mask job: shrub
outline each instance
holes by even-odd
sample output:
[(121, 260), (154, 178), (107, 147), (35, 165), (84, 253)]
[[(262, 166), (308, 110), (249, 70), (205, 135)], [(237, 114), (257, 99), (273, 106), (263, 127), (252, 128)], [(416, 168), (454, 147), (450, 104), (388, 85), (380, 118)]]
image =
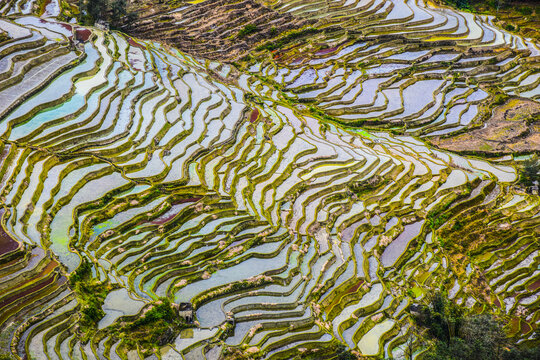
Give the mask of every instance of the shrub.
[(508, 97), (507, 95), (500, 93), (499, 93), (494, 96), (492, 104), (495, 105), (501, 105), (505, 103)]
[(103, 310), (99, 301), (92, 301), (87, 303), (89, 304), (81, 310), (82, 316), (81, 322), (86, 325), (90, 326), (97, 323), (105, 314)]
[(427, 218), (428, 222), (429, 225), (432, 230), (435, 230), (439, 228), (446, 223), (449, 218), (450, 218), (450, 214), (446, 213), (445, 213), (433, 212), (435, 213), (430, 213)]
[(73, 287), (76, 283), (83, 281), (82, 280), (86, 279), (91, 275), (92, 271), (92, 266), (90, 262), (86, 258), (82, 258), (82, 261), (80, 265), (69, 277), (70, 283)]
[(156, 349), (174, 340), (181, 330), (189, 327), (177, 313), (169, 299), (165, 298), (159, 298), (145, 314), (133, 321), (113, 326), (116, 337), (126, 339), (125, 341), (129, 349)]
[(295, 30), (290, 32), (285, 36), (281, 38), (274, 42), (268, 42), (264, 44), (257, 47), (256, 49), (257, 51), (266, 50), (272, 51), (280, 48), (291, 41), (299, 38), (303, 36), (312, 35), (318, 33), (320, 30), (313, 28), (307, 28), (302, 30)]
[(111, 9), (111, 16), (110, 20), (113, 27), (118, 27), (121, 23), (121, 18), (127, 15), (127, 4), (126, 0), (114, 0), (116, 1), (112, 2)]
[(115, 0), (111, 2), (107, 0), (79, 0), (79, 6), (80, 12), (77, 20), (82, 24), (87, 25), (93, 25), (95, 21), (100, 20), (108, 22), (112, 28), (120, 28), (123, 22), (123, 19), (126, 18), (128, 23), (135, 21), (138, 16), (134, 13), (128, 13), (128, 4), (127, 0)]
[(144, 317), (142, 317), (136, 320), (133, 325), (136, 326), (141, 326), (161, 320), (168, 322), (172, 322), (175, 320), (176, 316), (175, 312), (169, 299), (165, 298), (160, 298), (161, 302), (158, 304), (153, 306), (152, 309), (147, 312)]
[(469, 0), (444, 0), (445, 3), (459, 9), (470, 9), (470, 4)]
[(258, 30), (257, 26), (254, 24), (246, 24), (238, 33), (238, 37), (244, 37), (250, 34), (257, 32)]
[(429, 305), (420, 307), (418, 312), (414, 319), (418, 326), (425, 329), (422, 336), (431, 341), (421, 343), (431, 343), (432, 347), (422, 356), (422, 360), (455, 360), (459, 359), (466, 360), (536, 360), (540, 354), (538, 349), (521, 348), (512, 343), (511, 339), (507, 338), (501, 322), (494, 315), (487, 313), (476, 315), (465, 315), (466, 309), (446, 299), (445, 295), (437, 292), (430, 300)]
[(10, 37), (5, 33), (4, 32), (0, 32), (0, 43), (6, 41), (10, 39)]
[(517, 9), (517, 11), (523, 15), (531, 15), (533, 13), (533, 9), (529, 7), (524, 6)]
[(524, 162), (523, 167), (520, 172), (519, 183), (527, 187), (533, 186), (536, 182), (540, 182), (540, 160), (535, 156), (534, 156)]
[(516, 28), (511, 24), (506, 24), (504, 27), (505, 30), (510, 31), (512, 32), (516, 30)]

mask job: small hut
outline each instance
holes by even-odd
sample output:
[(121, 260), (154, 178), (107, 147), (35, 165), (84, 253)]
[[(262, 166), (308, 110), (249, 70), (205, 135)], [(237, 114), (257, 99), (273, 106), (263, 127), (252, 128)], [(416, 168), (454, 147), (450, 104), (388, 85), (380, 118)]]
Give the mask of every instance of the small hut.
[(183, 318), (186, 322), (190, 324), (193, 323), (194, 317), (194, 313), (192, 304), (188, 302), (183, 302), (179, 304), (178, 308), (178, 312), (179, 316)]

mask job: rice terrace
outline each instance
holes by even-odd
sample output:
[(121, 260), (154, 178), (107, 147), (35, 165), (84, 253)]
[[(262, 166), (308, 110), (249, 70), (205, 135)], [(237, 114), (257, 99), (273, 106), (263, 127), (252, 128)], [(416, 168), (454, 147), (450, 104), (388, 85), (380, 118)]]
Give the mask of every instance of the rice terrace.
[(540, 360), (540, 2), (521, 0), (0, 0), (0, 359), (167, 360), (297, 359), (376, 360)]

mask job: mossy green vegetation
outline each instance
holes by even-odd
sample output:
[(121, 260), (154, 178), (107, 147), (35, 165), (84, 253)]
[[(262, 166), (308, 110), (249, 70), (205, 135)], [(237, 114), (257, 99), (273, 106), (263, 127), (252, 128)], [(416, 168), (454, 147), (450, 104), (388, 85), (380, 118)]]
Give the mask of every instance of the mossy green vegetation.
[(512, 359), (535, 360), (540, 356), (540, 347), (519, 346), (506, 334), (504, 325), (506, 320), (488, 312), (477, 314), (472, 313), (466, 308), (448, 300), (446, 296), (439, 292), (430, 296), (428, 304), (421, 306), (414, 316), (415, 323), (422, 330), (417, 332), (429, 348), (423, 355), (421, 359), (430, 360), (508, 360)]
[[(166, 3), (129, 3), (144, 8), (145, 18), (133, 26), (131, 35), (22, 16), (9, 24), (25, 34), (45, 28), (42, 35), (16, 39), (2, 50), (15, 65), (0, 73), (0, 96), (10, 102), (10, 90), (32, 88), (4, 109), (0, 197), (6, 234), (0, 237), (0, 245), (11, 236), (33, 242), (21, 261), (10, 264), (0, 261), (0, 286), (10, 287), (9, 297), (0, 293), (1, 345), (24, 358), (57, 357), (58, 351), (82, 358), (85, 353), (101, 358), (217, 358), (222, 350), (227, 358), (306, 359), (399, 358), (412, 330), (411, 303), (426, 301), (438, 289), (451, 305), (439, 301), (428, 316), (425, 340), (412, 342), (411, 353), (437, 351), (436, 340), (473, 353), (460, 339), (473, 333), (466, 328), (497, 328), (489, 321), (467, 320), (471, 314), (492, 313), (495, 318), (508, 320), (508, 336), (533, 346), (538, 325), (538, 241), (540, 217), (538, 197), (519, 186), (514, 153), (490, 161), (433, 146), (425, 140), (468, 134), (483, 126), (490, 110), (507, 114), (508, 127), (492, 130), (507, 138), (509, 133), (526, 140), (537, 122), (538, 72), (532, 68), (534, 44), (493, 24), (495, 20), (415, 2), (422, 11), (421, 25), (412, 2), (375, 2), (370, 11), (355, 0), (348, 5), (319, 2), (271, 4), (194, 1), (184, 8), (166, 9)], [(25, 80), (25, 69), (50, 75)], [(35, 264), (34, 278), (23, 277), (28, 263)], [(22, 274), (21, 289), (13, 285), (14, 274)], [(440, 352), (437, 356), (450, 359), (456, 354)], [(172, 43), (157, 42), (164, 33)], [(175, 49), (173, 44), (184, 44), (186, 52)], [(52, 266), (45, 257), (54, 255)]]
[(91, 262), (87, 259), (83, 258), (79, 267), (71, 274), (69, 279), (70, 283), (70, 287), (74, 290), (81, 309), (80, 327), (81, 339), (84, 342), (88, 341), (97, 328), (98, 322), (102, 319), (105, 314), (102, 308), (105, 299), (108, 293), (115, 288), (110, 283), (99, 280), (93, 277), (92, 271), (93, 267)]
[(240, 38), (244, 37), (257, 32), (258, 30), (257, 26), (254, 24), (247, 24), (239, 31), (237, 36)]
[(318, 33), (321, 31), (318, 29), (310, 27), (303, 29), (290, 31), (285, 34), (285, 36), (282, 36), (277, 39), (270, 41), (258, 46), (256, 49), (258, 51), (266, 50), (273, 51), (278, 49), (297, 39), (313, 35)]
[(134, 319), (128, 319), (112, 326), (109, 333), (115, 338), (122, 339), (130, 349), (140, 349), (145, 352), (152, 352), (173, 341), (183, 329), (189, 328), (193, 326), (186, 323), (182, 317), (180, 317), (176, 308), (170, 300), (166, 298), (160, 298), (144, 308), (142, 314)]
[(495, 16), (498, 24), (509, 32), (518, 32), (525, 36), (530, 36), (540, 39), (540, 28), (537, 20), (537, 16), (540, 12), (540, 5), (537, 1), (531, 0), (483, 0), (479, 1), (469, 0), (439, 0), (440, 3), (458, 9), (480, 14), (487, 14)]
[(108, 23), (111, 28), (118, 29), (125, 23), (130, 23), (136, 20), (137, 16), (135, 12), (128, 11), (128, 2), (125, 0), (95, 0), (91, 1), (87, 0), (79, 0), (78, 7), (78, 13), (72, 14), (77, 16), (78, 22), (84, 25), (92, 25), (97, 21), (103, 21)]
[(528, 159), (523, 162), (520, 172), (519, 183), (526, 187), (540, 186), (540, 160), (535, 154)]
[(0, 43), (4, 42), (10, 39), (10, 38), (7, 33), (3, 32), (0, 32)]

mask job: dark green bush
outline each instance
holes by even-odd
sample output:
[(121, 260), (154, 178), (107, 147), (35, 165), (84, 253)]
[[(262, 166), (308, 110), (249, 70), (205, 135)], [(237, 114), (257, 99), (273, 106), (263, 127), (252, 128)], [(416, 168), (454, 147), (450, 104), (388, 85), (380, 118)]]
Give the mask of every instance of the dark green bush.
[(451, 6), (461, 9), (470, 9), (471, 7), (469, 0), (443, 0), (445, 3)]
[(527, 187), (533, 186), (535, 182), (540, 182), (540, 160), (535, 156), (534, 156), (524, 162), (520, 174), (519, 183)]
[(257, 26), (254, 24), (247, 24), (238, 32), (238, 36), (239, 38), (244, 37), (250, 34), (257, 32), (258, 30)]
[(97, 323), (105, 314), (103, 310), (99, 301), (90, 301), (87, 306), (81, 310), (82, 316), (81, 322), (87, 325), (97, 324)]
[(92, 272), (92, 266), (90, 262), (86, 258), (82, 258), (82, 261), (79, 267), (69, 276), (70, 283), (73, 287), (76, 283), (80, 282), (85, 279), (89, 278)]
[(10, 39), (10, 37), (5, 33), (4, 32), (0, 32), (0, 43), (6, 41)]
[(168, 322), (173, 322), (177, 317), (175, 312), (169, 299), (165, 298), (160, 298), (161, 302), (160, 304), (156, 305), (150, 310), (142, 317), (136, 320), (133, 325), (136, 327), (141, 326), (161, 320)]
[(511, 24), (506, 24), (504, 27), (504, 29), (508, 31), (512, 31), (512, 32), (516, 30), (516, 28)]
[(531, 15), (533, 13), (533, 9), (529, 7), (524, 6), (517, 9), (517, 11), (523, 15)]
[(466, 308), (458, 305), (447, 299), (443, 293), (436, 293), (430, 300), (429, 305), (420, 307), (413, 318), (418, 326), (425, 329), (421, 336), (430, 341), (420, 341), (424, 344), (432, 344), (431, 348), (422, 356), (422, 360), (539, 360), (540, 348), (528, 348), (516, 346), (506, 335), (502, 322), (489, 312), (477, 315), (466, 315)]
[(260, 51), (263, 50), (268, 50), (270, 51), (278, 49), (290, 42), (301, 37), (315, 34), (319, 32), (319, 30), (314, 28), (307, 28), (300, 30), (295, 30), (290, 32), (285, 36), (281, 38), (274, 42), (268, 42), (264, 44), (257, 47), (256, 50)]
[(506, 94), (499, 93), (494, 96), (492, 104), (495, 105), (501, 105), (505, 103), (508, 97)]
[(128, 24), (131, 23), (137, 19), (137, 15), (132, 12), (128, 12), (128, 0), (115, 0), (111, 1), (105, 0), (79, 0), (79, 5), (80, 13), (78, 17), (79, 24), (88, 25), (93, 25), (95, 21), (100, 20), (108, 22), (111, 28), (118, 29), (121, 27), (125, 19)]

